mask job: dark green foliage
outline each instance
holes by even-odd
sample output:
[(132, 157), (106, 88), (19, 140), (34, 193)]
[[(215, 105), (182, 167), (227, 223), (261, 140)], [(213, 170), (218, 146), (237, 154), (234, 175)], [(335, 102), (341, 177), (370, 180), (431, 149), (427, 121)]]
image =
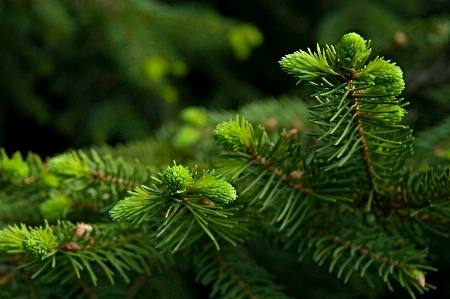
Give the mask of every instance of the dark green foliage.
[(274, 283), (267, 270), (257, 265), (245, 251), (241, 247), (234, 248), (226, 247), (220, 252), (216, 251), (210, 246), (204, 246), (200, 254), (197, 255), (194, 261), (196, 276), (196, 280), (205, 286), (211, 285), (212, 291), (209, 298), (219, 298), (223, 299), (230, 298), (277, 298), (284, 299), (290, 298), (281, 292), (282, 287)]
[[(53, 149), (52, 153), (66, 148), (69, 139), (72, 146), (80, 147), (93, 143), (113, 142), (148, 137), (150, 131), (163, 121), (167, 121), (179, 102), (184, 102), (184, 92), (188, 92), (193, 99), (196, 95), (187, 84), (180, 83), (191, 72), (209, 73), (210, 77), (222, 90), (227, 83), (219, 78), (225, 76), (232, 77), (226, 67), (229, 61), (248, 59), (251, 52), (263, 42), (262, 33), (253, 25), (228, 19), (199, 6), (187, 5), (172, 6), (153, 0), (132, 0), (116, 2), (92, 1), (24, 1), (6, 0), (0, 4), (1, 41), (0, 49), (2, 53), (1, 74), (1, 110), (11, 112), (33, 130), (33, 126), (39, 125), (51, 132), (51, 136), (66, 145)], [(260, 94), (242, 88), (241, 94), (246, 98), (254, 97)], [(7, 115), (2, 114), (0, 121), (2, 127), (9, 123)], [(210, 68), (207, 57), (213, 58), (217, 68)], [(10, 136), (0, 129), (0, 142)], [(42, 144), (34, 143), (33, 148), (42, 148)], [(241, 83), (235, 79), (234, 83), (237, 87)]]
[[(295, 131), (277, 134), (272, 141), (262, 127), (254, 130), (250, 124), (238, 118), (220, 124), (214, 132), (215, 139), (229, 151), (222, 163), (220, 168), (230, 180), (235, 181), (247, 202), (272, 223), (280, 223), (279, 230), (285, 234), (287, 244), (293, 244), (298, 237), (300, 258), (314, 248), (313, 259), (319, 263), (330, 263), (330, 272), (339, 264), (338, 276), (348, 280), (353, 272), (357, 269), (363, 277), (372, 264), (391, 290), (390, 277), (398, 281), (413, 296), (413, 288), (421, 292), (431, 286), (425, 285), (424, 269), (433, 270), (431, 266), (414, 264), (410, 262), (426, 256), (426, 252), (413, 249), (417, 241), (414, 237), (427, 231), (445, 235), (439, 221), (446, 221), (445, 206), (439, 207), (441, 214), (435, 211), (433, 198), (448, 198), (448, 169), (439, 175), (430, 170), (420, 175), (404, 166), (405, 160), (411, 156), (411, 130), (398, 124), (404, 114), (403, 103), (395, 98), (403, 88), (402, 72), (396, 65), (377, 58), (364, 65), (369, 52), (360, 36), (352, 33), (344, 36), (336, 48), (330, 46), (316, 53), (300, 51), (285, 57), (280, 61), (281, 67), (302, 81), (310, 81), (310, 86), (316, 91), (314, 95), (319, 104), (310, 108), (313, 122), (321, 129), (313, 133), (320, 141), (313, 156), (306, 159), (307, 153), (300, 150)], [(361, 225), (363, 213), (371, 213), (371, 225)], [(329, 227), (317, 216), (328, 214)], [(345, 209), (328, 202), (343, 202)], [(414, 224), (414, 232), (402, 227)], [(419, 245), (429, 244), (422, 239)], [(343, 254), (350, 249), (351, 255)]]
[[(87, 143), (147, 137), (116, 146), (100, 145), (43, 158), (33, 153), (11, 153), (7, 146), (0, 154), (0, 298), (314, 298), (426, 298), (445, 295), (447, 287), (441, 283), (449, 266), (447, 251), (450, 215), (449, 122), (444, 116), (448, 111), (448, 68), (449, 18), (431, 0), (421, 7), (421, 1), (364, 1), (323, 5), (323, 1), (298, 4), (284, 1), (250, 3), (207, 2), (208, 8), (192, 5), (137, 0), (117, 1), (86, 1), (6, 2), (0, 4), (3, 28), (0, 45), (4, 105), (55, 130), (71, 140), (74, 148)], [(265, 46), (248, 56), (263, 41), (260, 31), (247, 23), (233, 21), (212, 13), (210, 9), (226, 11), (228, 5), (238, 19), (251, 15), (264, 33)], [(219, 107), (232, 107), (265, 93), (290, 95), (245, 104), (233, 112)], [(298, 81), (297, 85), (280, 71), (267, 75), (282, 55), (281, 67)], [(247, 82), (253, 75), (259, 87)], [(320, 43), (312, 49), (306, 48), (318, 39)], [(425, 127), (441, 120), (433, 129)], [(276, 17), (284, 22), (273, 26)], [(279, 42), (285, 34), (290, 41)], [(292, 94), (304, 96), (303, 102)], [(431, 17), (420, 17), (422, 11)]]

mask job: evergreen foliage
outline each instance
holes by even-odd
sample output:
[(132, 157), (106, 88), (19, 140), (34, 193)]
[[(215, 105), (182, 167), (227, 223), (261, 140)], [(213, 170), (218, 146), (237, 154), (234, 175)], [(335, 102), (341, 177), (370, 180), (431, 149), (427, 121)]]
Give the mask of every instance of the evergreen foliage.
[[(150, 293), (159, 298), (196, 298), (193, 286), (178, 286), (175, 293), (152, 286), (151, 292), (143, 285), (153, 279), (166, 279), (163, 284), (172, 286), (173, 273), (181, 274), (177, 281), (199, 282), (210, 298), (296, 298), (299, 293), (283, 287), (285, 281), (271, 274), (271, 268), (252, 255), (252, 248), (257, 247), (278, 252), (303, 262), (313, 261), (333, 273), (345, 283), (380, 287), (375, 296), (381, 296), (384, 291), (380, 284), (392, 291), (402, 288), (414, 299), (434, 287), (426, 276), (435, 269), (437, 257), (428, 254), (434, 245), (448, 235), (450, 184), (450, 169), (444, 158), (431, 164), (445, 161), (439, 169), (428, 166), (429, 152), (439, 144), (440, 157), (445, 157), (448, 121), (433, 129), (433, 138), (423, 132), (414, 142), (411, 129), (401, 123), (407, 104), (399, 97), (405, 85), (401, 68), (383, 57), (370, 58), (371, 44), (356, 33), (348, 33), (335, 45), (317, 46), (316, 50), (299, 50), (280, 59), (281, 68), (312, 89), (316, 103), (309, 107), (294, 99), (262, 102), (242, 108), (236, 116), (197, 108), (184, 109), (182, 117), (185, 122), (182, 128), (168, 126), (161, 129), (157, 138), (115, 148), (107, 146), (77, 151), (71, 150), (44, 160), (30, 152), (25, 158), (18, 152), (9, 156), (3, 149), (0, 158), (0, 258), (1, 264), (0, 297), (23, 298), (53, 298), (65, 290), (65, 298), (146, 298)], [(167, 166), (158, 155), (166, 155), (172, 151), (179, 164)], [(207, 167), (214, 163), (215, 171), (192, 166), (200, 156)], [(135, 155), (144, 149), (154, 155), (138, 160)], [(186, 147), (203, 152), (188, 156)], [(413, 156), (413, 144), (419, 147), (420, 157)], [(16, 282), (25, 282), (29, 288), (18, 288)], [(238, 48), (241, 59), (249, 53)], [(188, 136), (187, 129), (193, 131), (194, 139)]]
[[(317, 52), (299, 50), (280, 59), (281, 68), (312, 88), (318, 104), (309, 107), (313, 128), (308, 137), (297, 128), (268, 131), (261, 125), (255, 127), (240, 115), (218, 124), (212, 133), (213, 140), (223, 149), (217, 171), (200, 171), (175, 164), (164, 169), (155, 177), (159, 165), (147, 166), (95, 151), (70, 151), (43, 161), (31, 152), (24, 160), (18, 152), (9, 157), (3, 150), (0, 163), (2, 186), (2, 210), (21, 220), (2, 218), (5, 227), (0, 231), (0, 250), (13, 266), (32, 278), (41, 277), (46, 283), (57, 280), (64, 285), (75, 279), (82, 286), (87, 283), (95, 286), (106, 279), (114, 285), (116, 272), (128, 283), (130, 271), (149, 274), (154, 266), (165, 272), (182, 260), (184, 251), (191, 257), (189, 266), (200, 283), (211, 288), (210, 297), (231, 298), (288, 298), (265, 270), (249, 257), (245, 244), (255, 244), (263, 233), (272, 237), (274, 247), (289, 252), (295, 251), (299, 260), (309, 257), (348, 283), (357, 273), (373, 287), (376, 274), (392, 292), (395, 281), (413, 297), (435, 287), (426, 280), (426, 273), (437, 270), (428, 260), (428, 248), (437, 236), (448, 236), (450, 169), (414, 168), (405, 163), (412, 155), (412, 130), (400, 123), (406, 106), (398, 96), (404, 88), (401, 68), (379, 56), (368, 62), (371, 44), (356, 33), (349, 33), (335, 46), (317, 47)], [(183, 114), (187, 121), (197, 115), (206, 115), (198, 126), (205, 126), (209, 120), (204, 111), (188, 110)], [(39, 207), (40, 215), (33, 209), (20, 209), (24, 203)], [(431, 145), (435, 143), (423, 139), (422, 143)], [(32, 226), (44, 222), (45, 226)]]

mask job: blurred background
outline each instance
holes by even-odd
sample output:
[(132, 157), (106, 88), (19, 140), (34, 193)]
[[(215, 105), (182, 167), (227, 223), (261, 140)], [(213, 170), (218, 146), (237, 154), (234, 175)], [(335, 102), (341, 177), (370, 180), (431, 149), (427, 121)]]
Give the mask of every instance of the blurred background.
[(8, 153), (18, 150), (24, 153), (30, 150), (43, 156), (55, 154), (70, 148), (78, 148), (96, 144), (115, 144), (150, 137), (164, 124), (178, 120), (181, 109), (191, 106), (201, 106), (211, 110), (236, 109), (245, 104), (268, 97), (297, 96), (309, 102), (309, 89), (296, 86), (293, 79), (280, 70), (278, 62), (283, 56), (299, 49), (314, 48), (316, 43), (336, 44), (344, 33), (354, 31), (373, 41), (373, 57), (379, 55), (396, 62), (404, 70), (406, 85), (403, 95), (411, 104), (405, 121), (417, 131), (441, 121), (450, 111), (450, 0), (379, 0), (339, 1), (251, 0), (239, 1), (217, 0), (164, 1), (142, 0), (57, 0), (1, 0), (0, 5), (0, 143)]

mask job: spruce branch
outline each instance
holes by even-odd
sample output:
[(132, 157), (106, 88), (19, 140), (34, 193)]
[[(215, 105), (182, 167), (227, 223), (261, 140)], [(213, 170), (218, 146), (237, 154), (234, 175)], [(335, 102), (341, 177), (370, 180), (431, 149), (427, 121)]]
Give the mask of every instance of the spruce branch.
[(151, 187), (144, 186), (134, 189), (130, 196), (121, 201), (110, 210), (110, 215), (114, 221), (129, 221), (136, 223), (149, 222), (151, 226), (156, 227), (156, 237), (163, 237), (157, 247), (171, 248), (174, 252), (194, 242), (203, 236), (202, 232), (208, 236), (219, 250), (220, 247), (216, 235), (236, 246), (236, 241), (242, 242), (243, 238), (239, 235), (247, 230), (244, 224), (247, 220), (243, 218), (232, 217), (240, 208), (235, 206), (229, 208), (223, 207), (237, 198), (235, 188), (218, 176), (214, 175), (214, 171), (205, 171), (199, 176), (195, 167), (192, 171), (177, 164), (164, 170), (160, 175), (161, 179), (154, 178), (155, 184)]
[(14, 184), (18, 186), (24, 186), (33, 187), (39, 189), (43, 189), (56, 187), (58, 184), (58, 178), (49, 172), (45, 164), (39, 156), (31, 152), (30, 151), (24, 160), (20, 152), (15, 152), (10, 158), (2, 147), (0, 150), (0, 180), (1, 182)]
[[(114, 285), (117, 273), (125, 283), (131, 282), (129, 272), (136, 272), (138, 279), (125, 296), (133, 296), (142, 287), (153, 268), (164, 270), (175, 266), (173, 258), (180, 258), (179, 268), (194, 270), (198, 282), (211, 288), (211, 297), (228, 298), (287, 298), (266, 270), (255, 263), (242, 243), (256, 230), (258, 239), (269, 231), (282, 249), (297, 248), (294, 258), (301, 260), (308, 255), (319, 265), (324, 265), (346, 283), (357, 273), (373, 285), (371, 278), (378, 276), (391, 291), (395, 280), (413, 297), (435, 287), (428, 283), (427, 272), (436, 270), (427, 259), (429, 246), (439, 237), (449, 236), (450, 206), (450, 170), (448, 166), (431, 168), (411, 163), (412, 132), (401, 123), (407, 103), (398, 98), (404, 87), (402, 70), (394, 63), (381, 57), (369, 60), (371, 43), (353, 32), (344, 36), (336, 46), (317, 47), (316, 53), (309, 49), (285, 56), (280, 62), (281, 68), (312, 88), (317, 103), (309, 108), (313, 132), (308, 136), (296, 120), (305, 121), (305, 104), (300, 104), (283, 114), (283, 110), (295, 105), (296, 101), (281, 101), (275, 105), (247, 106), (247, 111), (256, 119), (261, 118), (263, 125), (257, 126), (241, 116), (219, 123), (213, 131), (208, 127), (224, 119), (219, 113), (194, 110), (184, 111), (184, 120), (202, 131), (202, 136), (210, 135), (223, 150), (218, 171), (199, 171), (176, 164), (160, 170), (134, 159), (136, 151), (151, 161), (157, 154), (146, 149), (157, 141), (136, 144), (116, 152), (112, 150), (72, 151), (50, 158), (46, 163), (30, 152), (25, 158), (18, 152), (9, 157), (3, 149), (0, 153), (0, 221), (0, 253), (8, 271), (14, 264), (24, 270), (0, 277), (0, 285), (15, 275), (29, 280), (39, 277), (46, 283), (59, 281), (63, 287), (75, 281), (73, 289), (93, 298), (104, 296), (102, 289), (92, 287), (86, 280), (95, 285), (107, 280)], [(448, 125), (444, 123), (433, 138), (421, 137), (424, 151), (436, 146), (443, 151)], [(32, 298), (40, 295), (37, 280), (28, 284)], [(202, 140), (198, 145), (208, 144), (203, 156), (212, 153), (212, 140)], [(136, 44), (131, 46), (140, 58), (145, 49)], [(169, 145), (168, 138), (163, 145), (159, 144), (158, 151)], [(120, 4), (116, 13), (127, 7)], [(2, 288), (0, 295), (10, 294)], [(284, 115), (271, 117), (271, 112)], [(119, 151), (127, 156), (119, 159)], [(132, 40), (138, 37), (127, 34)]]
[[(155, 242), (145, 229), (115, 224), (101, 225), (75, 224), (65, 221), (52, 226), (46, 222), (45, 227), (27, 228), (24, 224), (11, 226), (0, 231), (0, 251), (10, 254), (24, 254), (28, 260), (19, 267), (34, 271), (32, 279), (43, 273), (44, 277), (57, 277), (64, 272), (66, 277), (65, 281), (75, 276), (80, 279), (82, 271), (86, 271), (89, 275), (93, 284), (97, 284), (100, 268), (112, 284), (114, 284), (113, 273), (118, 272), (125, 281), (130, 281), (125, 271), (133, 270), (139, 273), (150, 273), (148, 262), (159, 264), (164, 268), (171, 263), (170, 257), (162, 255), (155, 248)], [(143, 238), (143, 234), (149, 235)]]
[(14, 153), (10, 159), (4, 150), (5, 149), (1, 149), (1, 161), (0, 168), (3, 177), (9, 177), (13, 179), (23, 179), (28, 175), (29, 171), (29, 167), (25, 161), (23, 160), (22, 155), (18, 152)]
[[(314, 134), (324, 143), (319, 145), (314, 158), (325, 172), (335, 169), (353, 168), (356, 172), (352, 176), (359, 174), (359, 179), (352, 182), (361, 187), (365, 181), (367, 191), (356, 193), (356, 199), (366, 197), (365, 207), (366, 211), (375, 210), (405, 211), (405, 205), (414, 204), (420, 196), (419, 186), (428, 191), (427, 202), (440, 191), (444, 197), (448, 197), (447, 183), (449, 178), (444, 174), (441, 179), (431, 174), (420, 176), (419, 181), (409, 171), (409, 179), (404, 164), (411, 153), (411, 130), (404, 126), (398, 124), (405, 113), (401, 99), (395, 99), (404, 88), (401, 69), (390, 61), (377, 57), (365, 65), (370, 50), (367, 42), (354, 32), (344, 36), (336, 48), (327, 46), (324, 64), (329, 65), (340, 77), (322, 74), (316, 77), (308, 77), (312, 88), (316, 90), (315, 96), (319, 104), (311, 108), (314, 123), (318, 124), (322, 131)], [(282, 68), (298, 77), (311, 71), (300, 62), (293, 63), (292, 56), (288, 55), (280, 61)], [(414, 294), (403, 278), (403, 272), (399, 272), (396, 277), (414, 298)], [(413, 284), (421, 293), (424, 284)], [(404, 182), (402, 187), (397, 187), (399, 179)], [(404, 273), (416, 273), (413, 268)], [(358, 168), (358, 164), (364, 165), (364, 169)], [(372, 255), (371, 263), (375, 257), (379, 255)], [(322, 251), (320, 256), (327, 256)], [(389, 226), (389, 220), (384, 224)], [(422, 222), (422, 227), (428, 227)]]
[[(339, 167), (344, 167), (350, 160), (361, 159), (364, 165), (368, 183), (377, 191), (384, 186), (382, 182), (387, 179), (402, 166), (401, 162), (392, 163), (386, 159), (386, 155), (398, 156), (397, 161), (403, 161), (409, 154), (411, 137), (407, 127), (397, 125), (404, 113), (400, 100), (393, 98), (403, 90), (404, 85), (400, 68), (391, 63), (380, 58), (376, 59), (363, 66), (370, 52), (369, 43), (356, 34), (351, 33), (344, 36), (341, 41), (336, 47), (328, 47), (326, 56), (332, 65), (336, 75), (332, 76), (322, 76), (310, 79), (310, 86), (317, 91), (315, 95), (320, 104), (311, 108), (313, 117), (312, 121), (320, 126), (324, 131), (316, 134), (323, 144), (317, 151), (317, 158), (326, 158), (329, 163), (322, 168), (326, 171)], [(309, 71), (300, 64), (294, 64), (292, 57), (288, 54), (280, 62), (283, 69), (297, 76)]]
[(100, 157), (95, 150), (90, 150), (90, 156), (83, 151), (79, 150), (65, 153), (51, 158), (48, 163), (48, 170), (52, 173), (70, 181), (83, 180), (87, 184), (93, 181), (104, 182), (108, 184), (122, 186), (129, 189), (148, 182), (151, 176), (151, 169), (138, 163), (129, 163), (120, 158), (115, 158), (111, 156), (106, 156)]
[(194, 269), (196, 273), (196, 280), (205, 286), (212, 285), (212, 291), (209, 296), (212, 298), (250, 298), (254, 299), (259, 298), (290, 298), (281, 292), (282, 287), (274, 283), (267, 270), (256, 264), (246, 253), (243, 248), (237, 247), (231, 248), (227, 246), (220, 252), (212, 250), (211, 246), (204, 246), (201, 250), (200, 254), (197, 254), (194, 263)]
[[(417, 172), (405, 167), (405, 163), (412, 154), (412, 131), (400, 123), (406, 112), (404, 108), (407, 104), (397, 97), (404, 90), (403, 72), (396, 64), (379, 57), (367, 62), (371, 52), (370, 43), (355, 33), (351, 33), (344, 36), (336, 46), (317, 47), (317, 53), (301, 51), (283, 57), (280, 62), (281, 68), (298, 79), (298, 83), (306, 81), (315, 92), (313, 96), (319, 103), (310, 107), (311, 121), (320, 129), (310, 134), (319, 140), (312, 155), (300, 150), (297, 134), (292, 131), (269, 136), (261, 126), (255, 129), (247, 122), (240, 118), (219, 124), (213, 132), (214, 140), (225, 149), (219, 170), (238, 187), (239, 194), (260, 219), (269, 220), (272, 224), (280, 222), (279, 231), (287, 245), (297, 242), (301, 256), (310, 253), (319, 264), (330, 262), (330, 271), (339, 264), (338, 277), (345, 273), (345, 281), (364, 263), (362, 274), (372, 265), (377, 265), (378, 273), (391, 290), (388, 276), (396, 280), (414, 297), (413, 288), (421, 293), (433, 287), (425, 283), (425, 270), (436, 270), (422, 263), (418, 264), (410, 261), (426, 257), (428, 250), (416, 251), (413, 244), (420, 244), (426, 248), (429, 244), (426, 231), (445, 236), (449, 233), (445, 224), (450, 220), (447, 205), (449, 194), (449, 178), (448, 169), (435, 173), (432, 169)], [(340, 209), (351, 211), (355, 221), (360, 220), (356, 215), (370, 214), (373, 218), (369, 228), (357, 222), (350, 226), (334, 223), (341, 215)], [(315, 216), (321, 218), (325, 213), (330, 216), (329, 232), (323, 231), (325, 223), (315, 223)]]
[[(56, 198), (59, 193), (55, 190), (60, 186), (60, 178), (49, 172), (43, 160), (36, 154), (29, 152), (24, 159), (18, 151), (9, 158), (4, 149), (0, 149), (0, 192), (2, 199), (2, 203), (0, 206), (0, 219), (6, 223), (11, 223), (24, 222), (30, 224), (38, 224), (42, 223), (44, 218), (48, 218), (66, 213), (70, 205), (68, 201), (65, 202), (65, 207), (57, 204), (62, 202)], [(40, 205), (40, 213), (36, 213), (36, 206)], [(50, 200), (46, 205), (42, 202), (47, 200)], [(53, 211), (52, 207), (56, 208)]]
[[(416, 298), (411, 289), (411, 285), (421, 293), (435, 287), (425, 282), (425, 277), (426, 271), (436, 271), (437, 269), (433, 267), (417, 263), (417, 261), (428, 255), (428, 249), (421, 250), (415, 250), (413, 246), (408, 246), (398, 247), (399, 241), (397, 238), (377, 233), (363, 233), (352, 235), (342, 236), (338, 236), (310, 227), (303, 226), (299, 228), (301, 239), (297, 249), (300, 256), (300, 260), (308, 253), (312, 254), (313, 259), (320, 265), (328, 260), (330, 273), (337, 267), (337, 274), (338, 278), (344, 277), (344, 283), (349, 280), (354, 271), (359, 271), (361, 277), (365, 277), (371, 285), (372, 283), (366, 273), (370, 268), (381, 277), (391, 291), (394, 291), (388, 277), (391, 277), (399, 282), (402, 287), (406, 288), (412, 297)], [(352, 241), (346, 238), (354, 238)]]
[[(219, 166), (219, 170), (239, 187), (240, 194), (248, 200), (248, 204), (256, 209), (260, 213), (265, 213), (264, 217), (268, 217), (272, 223), (281, 223), (280, 230), (287, 228), (292, 232), (307, 217), (309, 210), (315, 205), (316, 201), (349, 202), (353, 200), (348, 194), (353, 190), (347, 187), (348, 180), (339, 181), (327, 179), (320, 171), (316, 164), (305, 162), (306, 153), (302, 151), (298, 139), (298, 130), (293, 130), (275, 134), (272, 140), (261, 126), (254, 130), (252, 125), (237, 116), (235, 120), (231, 120), (219, 124), (213, 134), (216, 141), (223, 146), (226, 151)], [(336, 170), (332, 173), (343, 175)]]
[[(82, 151), (74, 151), (53, 157), (46, 164), (37, 154), (29, 153), (25, 159), (17, 152), (10, 158), (2, 148), (0, 155), (0, 191), (2, 195), (2, 204), (0, 208), (0, 219), (7, 221), (17, 220), (31, 224), (39, 224), (44, 219), (56, 219), (70, 217), (80, 209), (88, 209), (94, 211), (100, 211), (115, 202), (133, 187), (138, 186), (148, 181), (153, 170), (139, 163), (127, 163), (123, 159), (105, 155), (101, 157), (92, 149), (89, 155)], [(40, 213), (36, 213), (35, 204), (39, 206)]]
[(450, 138), (448, 133), (450, 130), (450, 118), (447, 118), (432, 128), (424, 130), (418, 134), (413, 142), (414, 148), (414, 156), (410, 159), (409, 163), (419, 166), (425, 165), (435, 167), (439, 165), (444, 165), (448, 166), (450, 161)]
[(96, 213), (100, 216), (121, 198), (127, 194), (125, 193), (133, 188), (150, 182), (152, 174), (155, 170), (150, 166), (144, 165), (138, 161), (131, 162), (126, 162), (123, 158), (110, 155), (100, 155), (93, 149), (88, 153), (80, 150), (68, 152), (51, 158), (48, 163), (48, 171), (60, 180), (60, 184), (56, 190), (50, 190), (49, 195), (50, 199), (44, 203), (42, 209), (50, 208), (46, 215), (62, 213), (63, 215), (68, 212), (62, 209), (53, 211), (51, 209), (57, 207), (55, 197), (61, 198), (66, 197), (70, 199), (71, 203), (71, 211), (75, 212), (80, 209), (89, 210)]

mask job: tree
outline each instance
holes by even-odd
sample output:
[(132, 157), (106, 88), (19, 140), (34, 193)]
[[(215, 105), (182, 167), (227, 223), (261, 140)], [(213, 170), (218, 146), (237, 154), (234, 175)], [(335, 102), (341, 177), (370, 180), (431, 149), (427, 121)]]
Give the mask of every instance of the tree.
[[(242, 116), (232, 116), (192, 108), (184, 112), (184, 119), (204, 135), (197, 140), (181, 140), (202, 153), (192, 156), (184, 155), (182, 150), (174, 148), (163, 137), (116, 148), (104, 146), (87, 150), (69, 151), (44, 161), (37, 155), (30, 152), (24, 160), (19, 152), (9, 156), (3, 150), (0, 163), (2, 202), (0, 212), (3, 228), (0, 232), (1, 296), (7, 298), (178, 298), (196, 298), (205, 293), (217, 298), (285, 298), (299, 296), (299, 290), (293, 289), (292, 275), (307, 282), (316, 268), (300, 271), (295, 264), (279, 273), (275, 264), (300, 258), (308, 265), (312, 260), (350, 285), (344, 289), (330, 290), (330, 283), (321, 282), (322, 288), (309, 291), (310, 299), (322, 292), (335, 296), (378, 298), (384, 294), (385, 289), (404, 288), (411, 297), (435, 287), (425, 278), (440, 259), (429, 254), (429, 249), (438, 244), (448, 233), (450, 182), (450, 167), (428, 168), (412, 153), (412, 130), (400, 123), (407, 104), (398, 97), (404, 88), (401, 68), (380, 56), (370, 60), (370, 42), (355, 33), (349, 33), (335, 46), (317, 47), (316, 52), (301, 50), (281, 58), (281, 68), (312, 88), (317, 104), (308, 108), (296, 99), (263, 102), (243, 108), (240, 115), (277, 116), (267, 117), (264, 126), (252, 124)], [(446, 138), (449, 122), (433, 130), (433, 139), (424, 133), (415, 143), (422, 145), (420, 153), (425, 156), (439, 138)], [(212, 133), (201, 130), (208, 122), (217, 124)], [(199, 167), (193, 166), (199, 157), (210, 157)], [(218, 157), (212, 140), (223, 150)], [(212, 164), (216, 165), (216, 171), (203, 170)], [(168, 157), (178, 160), (167, 167)], [(204, 286), (200, 292), (193, 282)]]

